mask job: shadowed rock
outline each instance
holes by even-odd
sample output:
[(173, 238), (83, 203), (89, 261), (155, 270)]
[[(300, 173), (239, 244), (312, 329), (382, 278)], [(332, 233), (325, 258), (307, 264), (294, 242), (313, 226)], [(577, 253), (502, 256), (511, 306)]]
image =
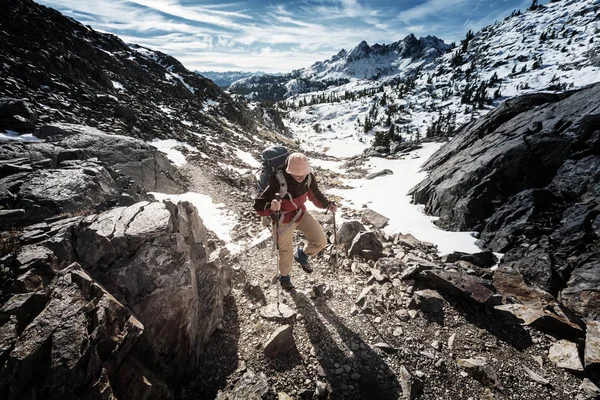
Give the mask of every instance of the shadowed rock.
[(426, 211), (439, 216), (438, 225), (455, 230), (477, 230), (481, 232), (479, 245), (505, 254), (502, 263), (518, 271), (530, 282), (555, 296), (581, 317), (595, 318), (600, 314), (597, 245), (600, 223), (600, 129), (597, 105), (600, 101), (600, 84), (593, 84), (579, 90), (558, 94), (538, 93), (507, 100), (498, 108), (479, 120), (462, 127), (456, 138), (433, 155), (424, 166), (430, 173), (425, 180), (412, 189), (415, 201), (426, 205)]
[(231, 269), (222, 263), (219, 257), (208, 257), (206, 232), (194, 206), (188, 203), (139, 202), (129, 207), (118, 207), (103, 213), (38, 224), (25, 231), (23, 235), (30, 243), (3, 259), (4, 268), (0, 280), (3, 291), (21, 293), (2, 304), (0, 316), (0, 358), (7, 361), (0, 374), (0, 392), (8, 394), (8, 399), (37, 398), (49, 388), (59, 393), (112, 393), (119, 398), (172, 398), (175, 385), (197, 366), (203, 346), (219, 324), (223, 315), (223, 299), (231, 290)]
[(295, 345), (295, 343), (292, 335), (293, 329), (293, 325), (287, 325), (280, 327), (271, 335), (267, 341), (264, 346), (264, 354), (268, 357), (275, 357), (280, 354), (284, 353), (292, 349)]
[(415, 275), (415, 279), (427, 286), (440, 292), (471, 301), (479, 305), (484, 305), (493, 297), (494, 293), (485, 285), (486, 281), (480, 278), (458, 272), (445, 271), (439, 270), (425, 270)]

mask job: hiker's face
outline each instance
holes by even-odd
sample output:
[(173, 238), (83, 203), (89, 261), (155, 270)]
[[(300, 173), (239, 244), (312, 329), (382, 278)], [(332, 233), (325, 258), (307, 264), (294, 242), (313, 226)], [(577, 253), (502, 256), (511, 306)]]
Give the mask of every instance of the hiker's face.
[(293, 175), (293, 174), (291, 175), (294, 179), (295, 180), (300, 183), (301, 182), (303, 182), (307, 175)]

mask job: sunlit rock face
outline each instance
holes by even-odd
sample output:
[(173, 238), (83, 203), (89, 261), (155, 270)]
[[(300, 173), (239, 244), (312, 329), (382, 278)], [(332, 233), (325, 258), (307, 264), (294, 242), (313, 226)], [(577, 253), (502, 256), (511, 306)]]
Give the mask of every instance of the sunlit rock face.
[(6, 399), (56, 397), (58, 393), (75, 395), (113, 392), (118, 398), (136, 398), (145, 393), (152, 398), (170, 398), (175, 384), (197, 365), (202, 347), (223, 317), (223, 299), (230, 291), (231, 271), (217, 256), (209, 257), (206, 231), (195, 207), (188, 203), (139, 202), (127, 207), (117, 207), (102, 213), (34, 225), (23, 232), (22, 239), (25, 245), (2, 259), (2, 291), (7, 297), (0, 311), (0, 334), (2, 366), (0, 370), (0, 391)]

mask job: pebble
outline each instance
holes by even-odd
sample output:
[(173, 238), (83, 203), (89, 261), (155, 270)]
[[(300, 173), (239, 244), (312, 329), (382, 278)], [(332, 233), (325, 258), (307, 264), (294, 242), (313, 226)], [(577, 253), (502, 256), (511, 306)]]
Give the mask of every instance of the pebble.
[(361, 376), (359, 373), (356, 372), (352, 374), (351, 377), (352, 380), (356, 381), (360, 380)]

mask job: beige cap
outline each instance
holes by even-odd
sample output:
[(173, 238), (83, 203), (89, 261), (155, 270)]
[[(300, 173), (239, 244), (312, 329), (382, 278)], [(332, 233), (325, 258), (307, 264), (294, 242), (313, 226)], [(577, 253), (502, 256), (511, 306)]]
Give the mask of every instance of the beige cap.
[(304, 154), (296, 152), (289, 155), (287, 162), (287, 166), (286, 170), (289, 174), (294, 175), (300, 176), (307, 175), (311, 172), (309, 165), (308, 158)]

